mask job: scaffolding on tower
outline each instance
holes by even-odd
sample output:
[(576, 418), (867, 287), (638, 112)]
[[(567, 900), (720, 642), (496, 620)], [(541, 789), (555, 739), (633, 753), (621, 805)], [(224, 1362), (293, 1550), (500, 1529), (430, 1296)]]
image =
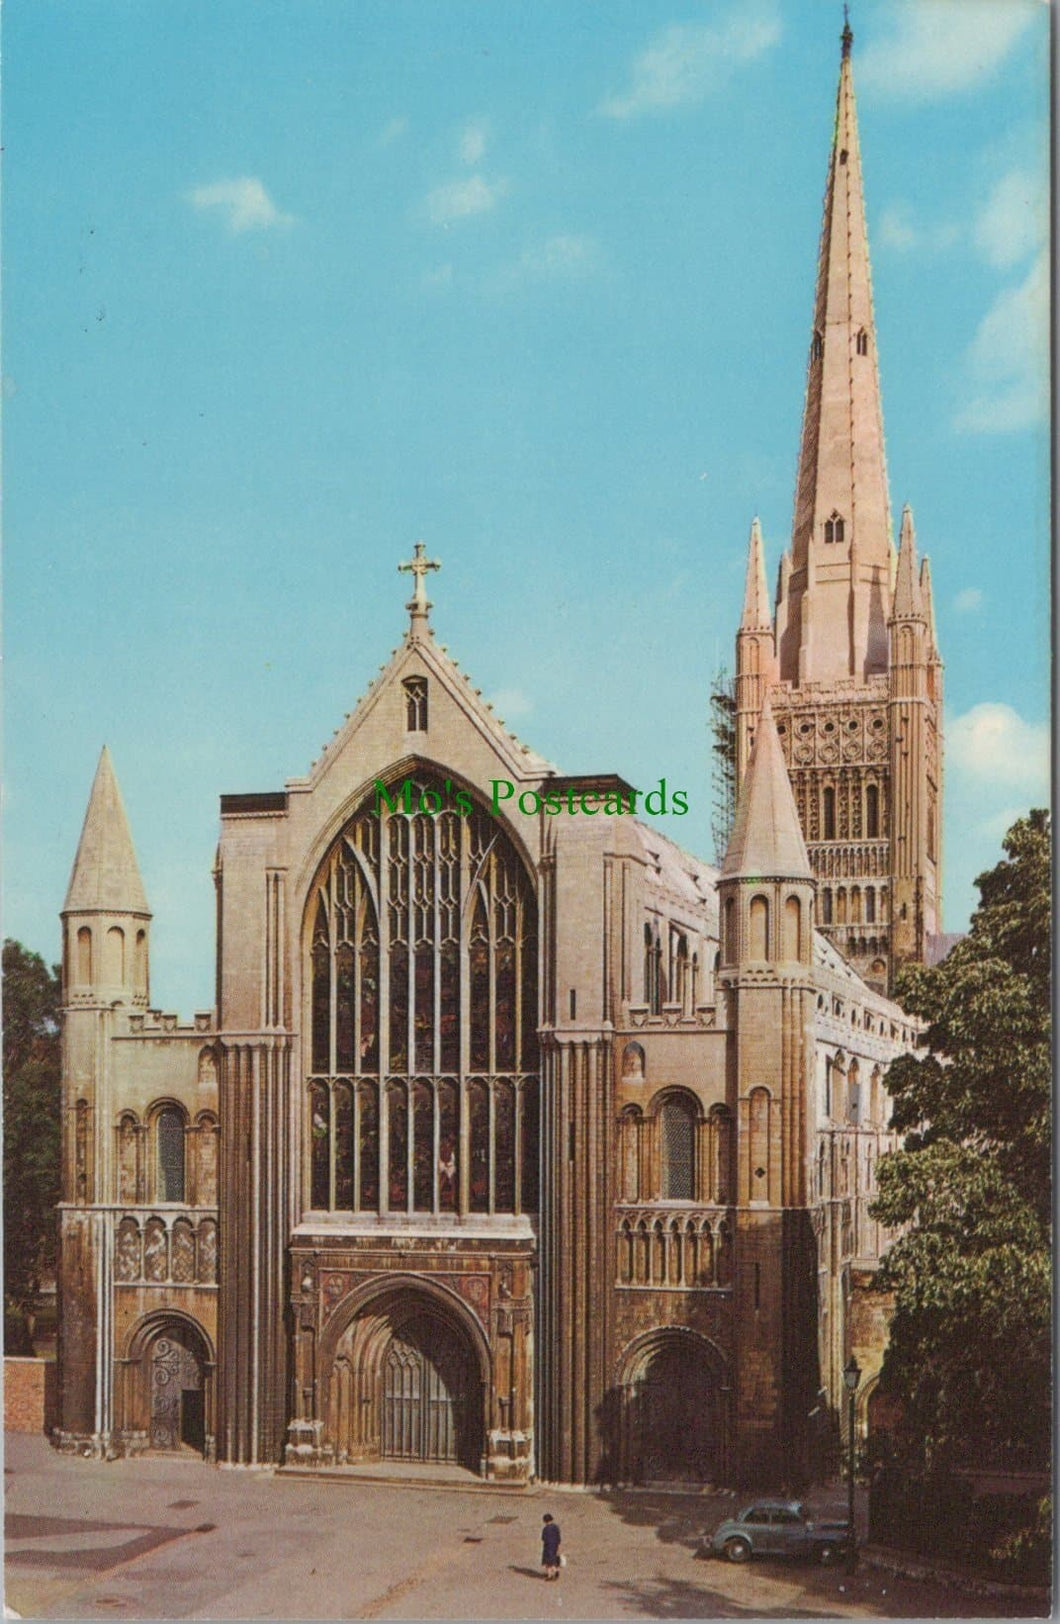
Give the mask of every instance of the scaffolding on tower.
[(726, 666), (722, 664), (717, 669), (711, 690), (710, 709), (710, 724), (712, 736), (712, 828), (715, 862), (720, 867), (731, 835), (735, 813), (736, 779), (736, 710), (734, 682)]

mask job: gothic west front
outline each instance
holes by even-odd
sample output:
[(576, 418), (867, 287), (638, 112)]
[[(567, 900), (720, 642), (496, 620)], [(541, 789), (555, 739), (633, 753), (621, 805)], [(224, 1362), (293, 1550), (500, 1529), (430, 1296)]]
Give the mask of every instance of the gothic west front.
[[(811, 337), (794, 528), (771, 608), (757, 523), (752, 526), (744, 609), (736, 639), (737, 813), (720, 870), (626, 812), (632, 787), (617, 774), (563, 775), (505, 728), (434, 636), (426, 583), (435, 562), (416, 544), (403, 643), (308, 773), (271, 790), (223, 795), (216, 865), (216, 1005), (185, 1023), (151, 1003), (149, 910), (110, 754), (102, 753), (63, 910), (63, 1115), (58, 1448), (99, 1457), (190, 1449), (222, 1462), (341, 1474), (378, 1460), (510, 1482), (803, 1483), (827, 1467), (843, 1418), (842, 1368), (853, 1353), (863, 1370), (857, 1426), (866, 1427), (886, 1336), (887, 1303), (874, 1281), (887, 1238), (870, 1215), (877, 1159), (894, 1145), (884, 1078), (891, 1059), (916, 1043), (915, 1025), (888, 996), (898, 965), (936, 952), (941, 890), (941, 675), (927, 575), (906, 510), (896, 548), (889, 508), (849, 34), (845, 31)], [(511, 811), (525, 792), (560, 803), (556, 813)], [(513, 786), (511, 801), (490, 805), (495, 781)]]

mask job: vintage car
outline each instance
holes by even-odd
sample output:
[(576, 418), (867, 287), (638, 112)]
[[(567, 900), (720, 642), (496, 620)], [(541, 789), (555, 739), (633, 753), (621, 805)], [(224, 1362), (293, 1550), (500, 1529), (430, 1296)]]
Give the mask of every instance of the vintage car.
[(724, 1520), (711, 1534), (705, 1536), (697, 1554), (704, 1556), (723, 1556), (735, 1564), (747, 1561), (753, 1556), (799, 1557), (830, 1564), (846, 1549), (849, 1537), (849, 1525), (846, 1521), (815, 1520), (802, 1502), (760, 1499), (747, 1506), (732, 1518)]

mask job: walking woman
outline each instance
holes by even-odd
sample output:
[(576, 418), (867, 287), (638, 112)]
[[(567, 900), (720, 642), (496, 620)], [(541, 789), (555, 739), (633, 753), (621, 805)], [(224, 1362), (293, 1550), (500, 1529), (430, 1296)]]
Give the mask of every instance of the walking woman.
[(546, 1580), (557, 1580), (560, 1572), (560, 1559), (561, 1529), (549, 1513), (543, 1516), (542, 1537), (542, 1566), (544, 1567)]

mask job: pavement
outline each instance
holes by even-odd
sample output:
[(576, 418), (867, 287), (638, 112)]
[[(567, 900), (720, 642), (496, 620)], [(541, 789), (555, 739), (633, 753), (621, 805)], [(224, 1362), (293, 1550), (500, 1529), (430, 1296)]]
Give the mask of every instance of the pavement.
[[(733, 1510), (731, 1495), (532, 1488), (520, 1491), (453, 1481), (400, 1481), (383, 1472), (315, 1477), (211, 1466), (190, 1455), (105, 1463), (57, 1455), (40, 1436), (5, 1435), (5, 1592), (7, 1609), (20, 1617), (50, 1619), (501, 1619), (844, 1618), (1026, 1616), (1018, 1599), (976, 1597), (933, 1581), (896, 1578), (863, 1565), (852, 1578), (839, 1569), (764, 1561), (740, 1567), (695, 1557), (699, 1535)], [(539, 1566), (541, 1517), (548, 1509), (561, 1525), (568, 1564), (557, 1584), (545, 1584)], [(842, 1494), (810, 1496), (819, 1511), (843, 1510)]]

